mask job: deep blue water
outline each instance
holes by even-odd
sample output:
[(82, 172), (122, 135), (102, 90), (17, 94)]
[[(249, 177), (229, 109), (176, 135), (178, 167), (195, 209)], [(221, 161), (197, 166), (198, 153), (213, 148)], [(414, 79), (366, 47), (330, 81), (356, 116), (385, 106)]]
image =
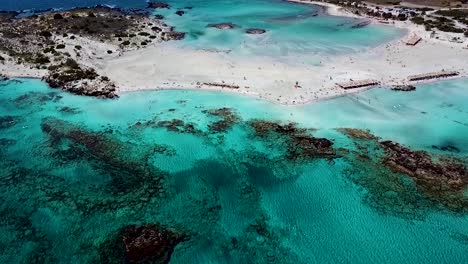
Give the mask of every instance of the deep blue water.
[(99, 4), (103, 4), (122, 7), (125, 8), (143, 8), (147, 6), (147, 2), (143, 0), (110, 0), (106, 1), (98, 0), (18, 0), (20, 1), (12, 0), (2, 0), (0, 6), (0, 10), (16, 11), (17, 10), (28, 10), (32, 9), (37, 10), (43, 10), (51, 8), (60, 8), (87, 7), (94, 6)]

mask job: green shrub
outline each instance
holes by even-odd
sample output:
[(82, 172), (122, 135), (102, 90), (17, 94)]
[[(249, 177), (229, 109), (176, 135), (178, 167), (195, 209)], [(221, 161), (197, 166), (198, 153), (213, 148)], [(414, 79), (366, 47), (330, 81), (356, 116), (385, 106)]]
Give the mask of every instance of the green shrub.
[(423, 17), (416, 16), (416, 17), (411, 18), (411, 21), (416, 24), (420, 25), (424, 24), (425, 21)]
[(56, 49), (64, 49), (66, 47), (65, 44), (58, 44), (56, 47)]
[(82, 49), (82, 46), (78, 45), (75, 45), (75, 49), (80, 50)]
[(80, 68), (79, 65), (74, 59), (68, 58), (63, 65), (72, 69), (78, 69)]
[(50, 61), (48, 57), (44, 55), (40, 54), (37, 54), (34, 60), (34, 63), (39, 64), (45, 64), (50, 63)]
[(45, 31), (41, 31), (39, 34), (39, 35), (44, 37), (49, 38), (53, 35), (52, 34), (50, 31), (43, 30)]

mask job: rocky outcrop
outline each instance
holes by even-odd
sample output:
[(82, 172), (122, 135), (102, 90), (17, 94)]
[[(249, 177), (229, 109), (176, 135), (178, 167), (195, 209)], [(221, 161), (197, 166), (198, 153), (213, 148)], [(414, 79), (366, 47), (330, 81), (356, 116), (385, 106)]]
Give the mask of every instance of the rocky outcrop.
[(387, 154), (384, 160), (384, 164), (395, 170), (410, 176), (415, 180), (418, 185), (423, 186), (425, 190), (447, 190), (462, 191), (468, 184), (468, 171), (464, 165), (456, 161), (440, 160), (436, 163), (427, 152), (421, 151), (413, 151), (395, 142), (389, 141), (384, 141), (379, 143), (383, 147)]
[(169, 263), (170, 259), (175, 247), (184, 239), (184, 236), (176, 232), (154, 224), (149, 224), (147, 225), (135, 225), (127, 226), (123, 231), (121, 236), (125, 249), (126, 260), (130, 263)]
[(238, 26), (232, 23), (219, 23), (217, 24), (210, 24), (206, 26), (208, 27), (212, 27), (223, 30), (228, 30), (233, 29), (238, 27)]
[(394, 85), (396, 86), (392, 86), (391, 90), (398, 91), (412, 91), (416, 90), (416, 87), (412, 85)]
[(318, 138), (309, 134), (307, 129), (303, 128), (298, 128), (295, 123), (291, 123), (283, 124), (271, 121), (263, 120), (253, 120), (248, 123), (253, 129), (255, 136), (265, 139), (270, 142), (275, 142), (275, 144), (285, 145), (286, 154), (286, 158), (290, 160), (294, 160), (298, 161), (303, 160), (307, 160), (315, 158), (335, 158), (339, 156), (333, 146), (333, 142), (325, 138)]
[(0, 23), (3, 22), (8, 22), (15, 18), (15, 17), (19, 15), (19, 13), (14, 11), (0, 11)]
[(266, 33), (266, 30), (262, 29), (252, 28), (251, 29), (247, 29), (246, 32), (248, 34), (262, 34)]
[(160, 2), (149, 2), (148, 4), (148, 8), (159, 9), (169, 9), (170, 7), (170, 5), (166, 3)]
[(163, 40), (167, 41), (172, 40), (180, 40), (185, 38), (186, 33), (184, 32), (178, 32), (172, 31), (170, 32), (163, 32), (162, 35)]
[(51, 72), (44, 80), (48, 83), (51, 88), (58, 88), (79, 95), (108, 98), (114, 98), (118, 96), (115, 93), (115, 84), (106, 77), (99, 76), (94, 70), (89, 68), (83, 69), (78, 66), (72, 68), (62, 66)]

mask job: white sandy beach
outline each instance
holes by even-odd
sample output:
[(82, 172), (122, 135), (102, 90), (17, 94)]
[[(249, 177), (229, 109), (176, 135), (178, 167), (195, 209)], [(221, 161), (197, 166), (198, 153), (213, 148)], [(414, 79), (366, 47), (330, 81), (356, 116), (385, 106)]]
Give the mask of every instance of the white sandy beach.
[[(321, 56), (321, 66), (280, 62), (263, 57), (240, 57), (235, 55), (175, 47), (173, 42), (151, 44), (147, 48), (126, 52), (118, 56), (118, 52), (100, 57), (92, 54), (103, 54), (112, 47), (100, 44), (84, 43), (83, 47), (87, 47), (79, 60), (86, 65), (93, 66), (101, 75), (105, 75), (115, 82), (119, 93), (140, 90), (173, 89), (204, 89), (239, 93), (253, 96), (277, 103), (289, 105), (300, 104), (362, 90), (358, 89), (346, 90), (337, 87), (336, 83), (350, 80), (377, 79), (384, 85), (401, 84), (406, 83), (406, 77), (410, 75), (445, 70), (459, 71), (462, 78), (468, 76), (468, 51), (466, 43), (457, 43), (430, 38), (430, 34), (421, 27), (408, 22), (397, 22), (393, 25), (407, 29), (407, 34), (402, 38), (366, 51), (352, 54), (336, 56)], [(355, 15), (343, 12), (336, 6), (324, 3), (312, 3), (327, 6), (330, 15), (355, 16)], [(408, 46), (403, 42), (412, 34), (417, 34), (424, 38), (416, 47)], [(19, 76), (22, 70), (12, 70), (6, 65), (0, 65), (0, 74)], [(202, 83), (213, 83), (239, 85), (239, 89), (224, 88), (208, 86)], [(451, 37), (441, 34), (441, 39)], [(297, 81), (300, 87), (295, 87)]]

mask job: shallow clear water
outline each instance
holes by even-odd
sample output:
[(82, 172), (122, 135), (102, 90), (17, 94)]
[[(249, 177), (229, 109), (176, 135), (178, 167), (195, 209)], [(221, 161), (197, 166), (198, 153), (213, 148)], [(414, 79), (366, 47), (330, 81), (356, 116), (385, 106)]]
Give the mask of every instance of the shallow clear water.
[[(333, 139), (336, 148), (355, 149), (355, 143), (333, 129), (341, 127), (365, 128), (383, 139), (395, 140), (414, 148), (466, 159), (468, 152), (468, 104), (468, 80), (448, 81), (418, 86), (417, 91), (409, 93), (395, 92), (385, 89), (374, 89), (363, 93), (298, 107), (285, 107), (250, 98), (227, 94), (197, 91), (161, 91), (129, 93), (116, 100), (103, 100), (76, 96), (50, 89), (39, 80), (0, 83), (0, 114), (2, 121), (0, 131), (0, 235), (0, 263), (102, 263), (103, 244), (121, 228), (129, 224), (160, 223), (189, 234), (191, 239), (178, 245), (172, 255), (172, 263), (466, 263), (468, 246), (468, 217), (464, 214), (450, 212), (429, 202), (414, 189), (408, 177), (388, 172), (377, 163), (362, 163), (351, 156), (332, 160), (314, 158), (299, 162), (284, 158), (284, 146), (277, 142), (255, 137), (247, 124), (252, 118), (298, 123), (299, 127), (314, 128), (313, 135)], [(203, 111), (229, 107), (240, 117), (232, 127), (222, 132), (213, 132), (208, 129), (218, 118)], [(391, 185), (392, 176), (408, 181), (408, 189), (399, 194), (412, 198), (399, 204), (392, 200), (373, 199)], [(174, 119), (193, 124), (193, 131), (186, 128), (177, 131), (156, 124)], [(456, 146), (457, 151), (439, 151), (431, 146)], [(374, 186), (374, 177), (381, 182)]]
[[(301, 62), (314, 62), (312, 55), (320, 54), (333, 55), (346, 53), (363, 49), (383, 43), (402, 35), (404, 31), (390, 27), (373, 25), (362, 28), (352, 28), (363, 20), (348, 18), (327, 16), (322, 7), (289, 3), (276, 0), (257, 0), (253, 1), (241, 0), (223, 0), (221, 1), (172, 1), (173, 8), (156, 10), (155, 13), (164, 15), (170, 25), (174, 25), (177, 30), (189, 33), (187, 38), (178, 44), (185, 46), (206, 49), (213, 49), (232, 52), (243, 55), (263, 55), (278, 58), (297, 60), (298, 53), (302, 57)], [(237, 28), (230, 30), (221, 30), (214, 28), (206, 28), (210, 24), (223, 23), (228, 22), (235, 24)], [(244, 32), (250, 28), (259, 28), (267, 30), (266, 34), (258, 35), (249, 35)], [(175, 14), (175, 8), (179, 8), (187, 12), (182, 17)], [(183, 9), (187, 6), (193, 6), (193, 9)]]
[[(371, 25), (361, 28), (352, 28), (364, 20), (350, 18), (329, 16), (325, 14), (323, 8), (316, 6), (296, 4), (278, 0), (199, 0), (195, 1), (181, 0), (164, 1), (171, 5), (171, 9), (156, 9), (152, 13), (164, 15), (166, 23), (187, 34), (184, 40), (175, 43), (179, 46), (198, 49), (214, 50), (245, 56), (263, 56), (283, 61), (319, 65), (324, 58), (316, 55), (336, 55), (359, 51), (387, 42), (403, 35), (404, 30), (382, 25)], [(146, 8), (146, 2), (121, 0), (108, 1), (86, 0), (76, 1), (13, 1), (0, 4), (0, 9), (14, 10), (23, 9), (44, 9), (52, 7), (69, 8), (76, 6), (92, 6), (98, 4), (104, 4), (126, 8)], [(231, 30), (223, 30), (207, 27), (207, 25), (226, 22), (233, 23), (238, 27)], [(266, 34), (258, 35), (249, 35), (244, 32), (250, 28), (259, 28), (267, 30)], [(182, 17), (174, 13), (178, 10), (182, 10), (186, 13)]]

